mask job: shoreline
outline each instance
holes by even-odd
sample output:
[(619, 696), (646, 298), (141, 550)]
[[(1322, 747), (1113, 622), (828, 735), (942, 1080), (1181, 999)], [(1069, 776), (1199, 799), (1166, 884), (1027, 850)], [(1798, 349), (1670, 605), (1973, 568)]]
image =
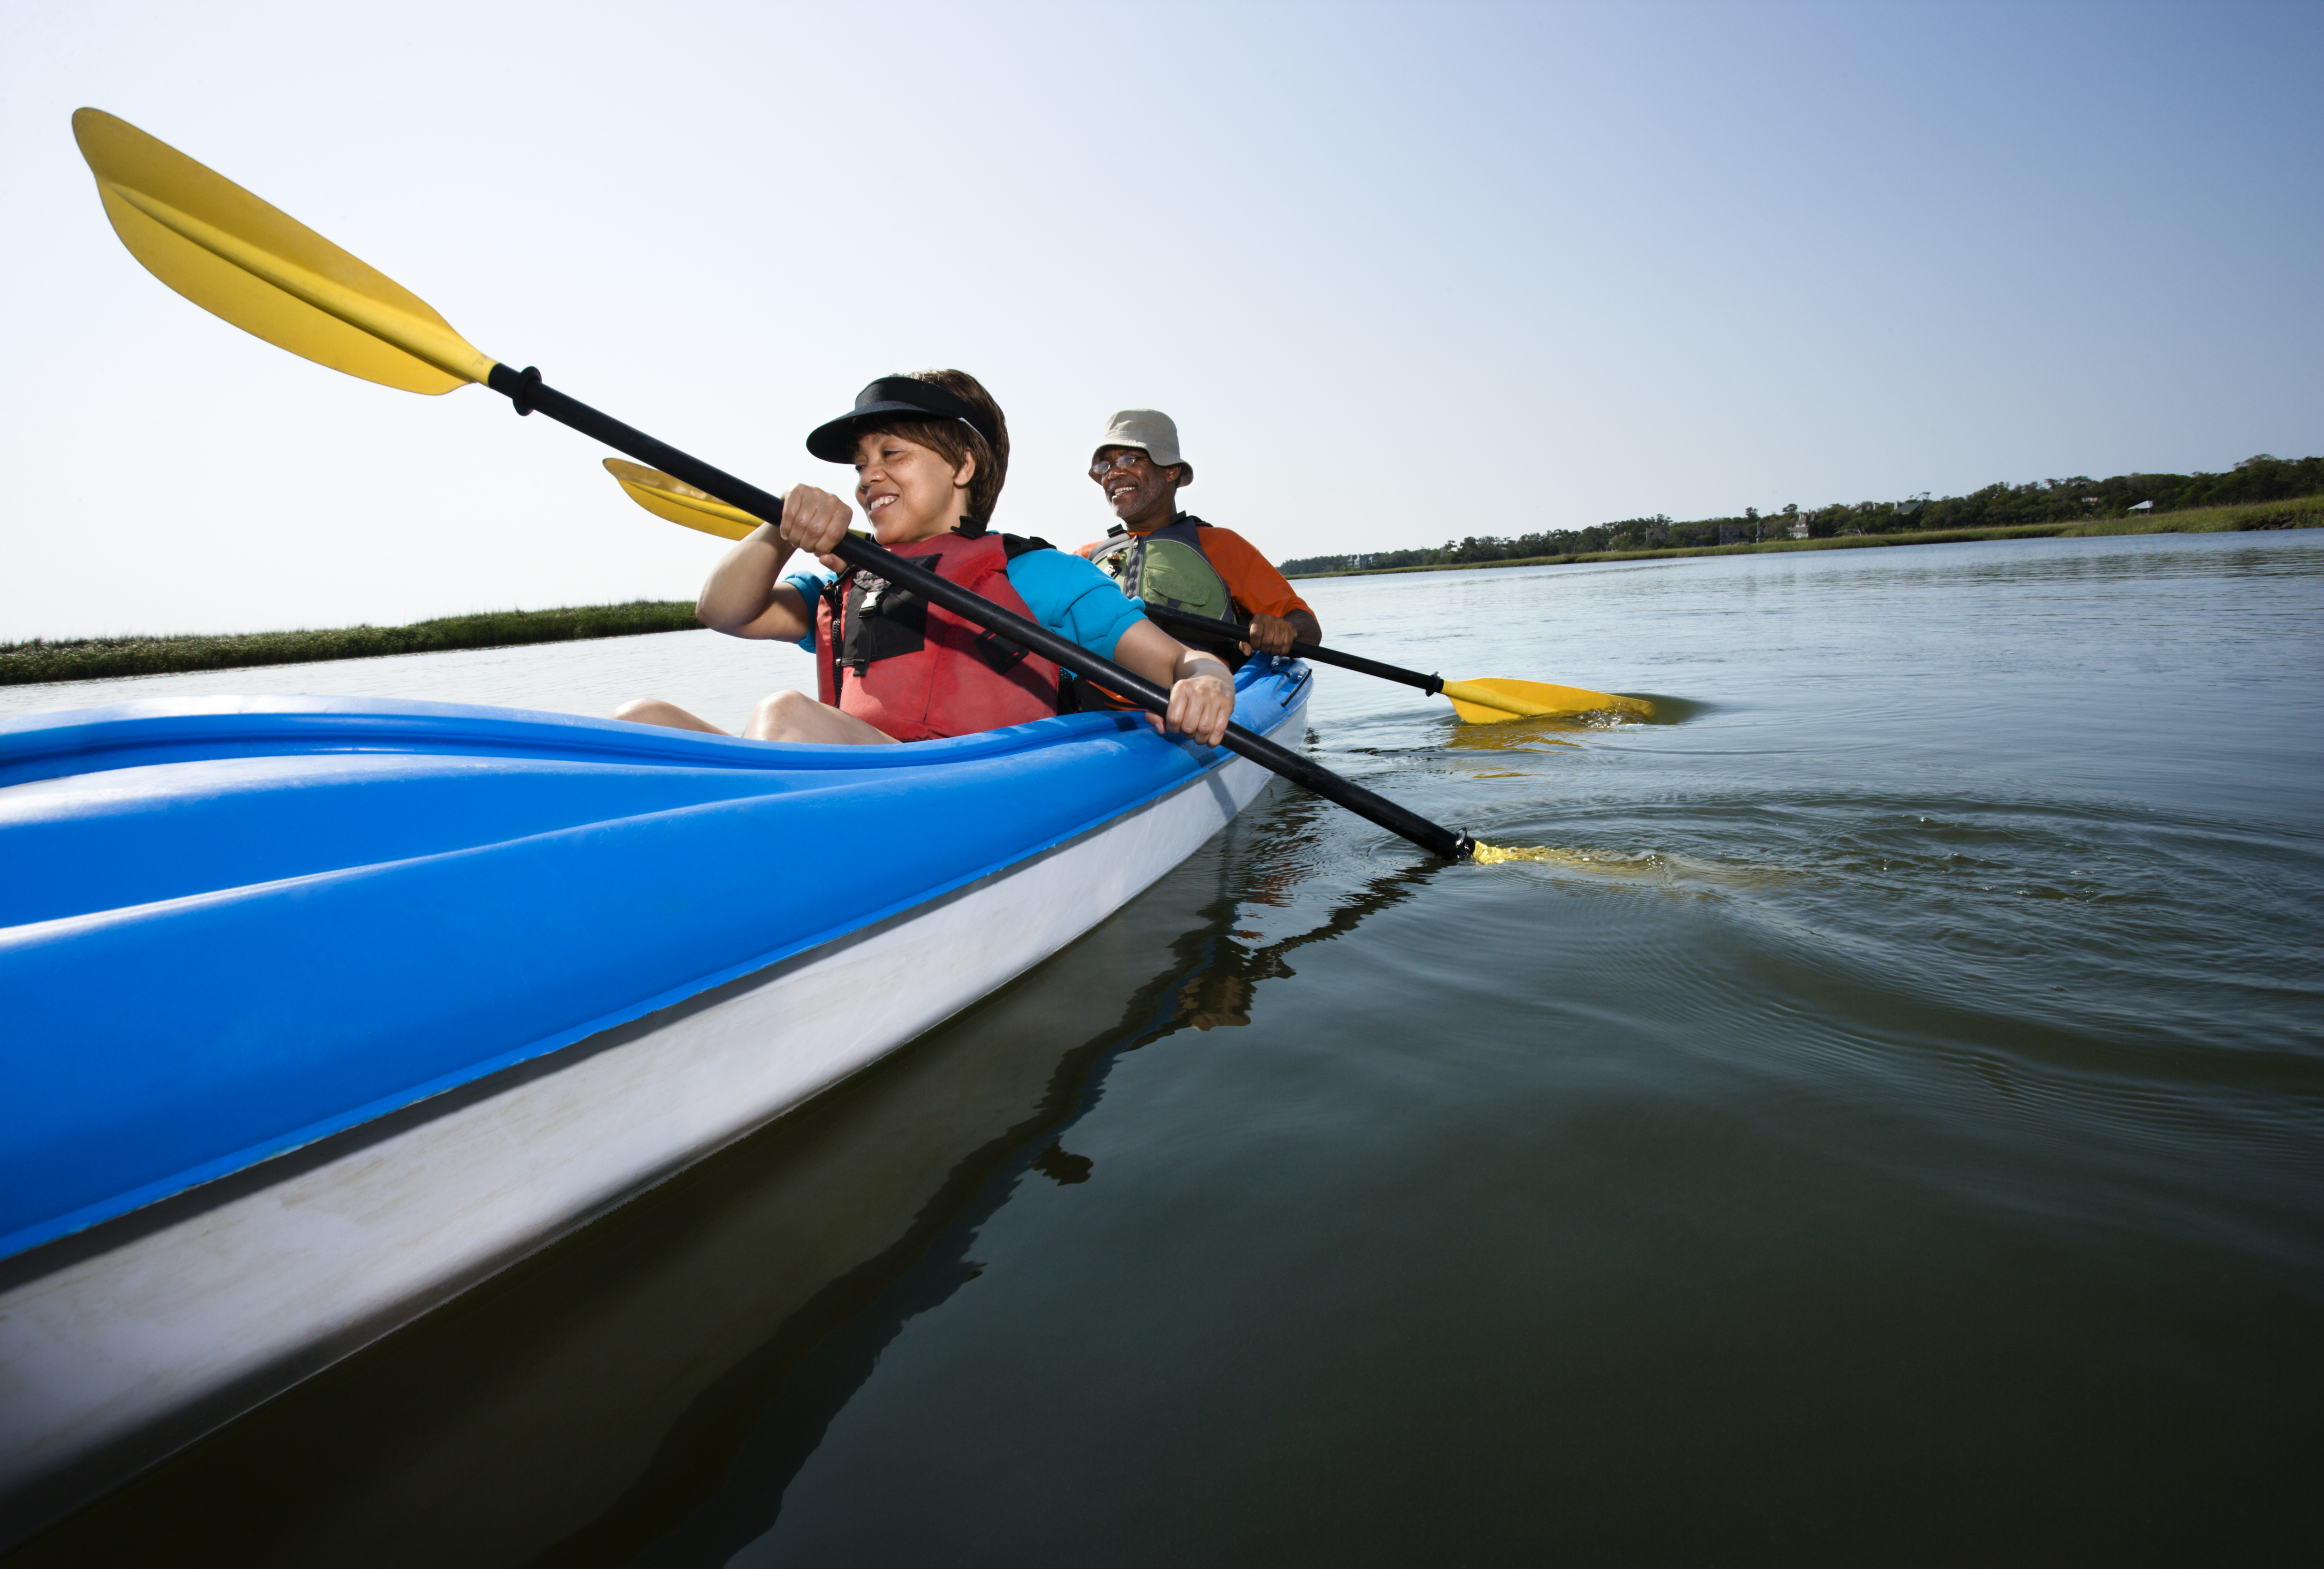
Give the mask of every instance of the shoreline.
[[(699, 628), (691, 602), (640, 600), (617, 605), (485, 613), (435, 618), (402, 626), (300, 630), (246, 633), (137, 635), (0, 644), (0, 686), (34, 685), (534, 644), (659, 633)], [(2324, 496), (2184, 512), (2139, 519), (1981, 528), (1540, 556), (1495, 560), (1296, 572), (1291, 578), (1319, 578), (1667, 559), (1678, 558), (1971, 542), (2000, 540), (2104, 537), (2175, 532), (2217, 532), (2324, 527)]]
[(693, 602), (639, 600), (619, 605), (485, 613), (435, 618), (404, 625), (218, 634), (178, 634), (29, 641), (0, 645), (0, 686), (20, 686), (304, 663), (416, 653), (521, 646), (699, 629)]
[(2032, 524), (1798, 540), (1787, 539), (1712, 546), (1663, 547), (1635, 550), (1587, 552), (1490, 560), (1288, 572), (1286, 577), (1301, 579), (1663, 559), (1680, 558), (1966, 542), (2039, 538), (2085, 538), (2181, 532), (2223, 532), (2324, 527), (2324, 496), (2284, 502), (2260, 503), (2157, 514), (2148, 518), (2051, 524)]

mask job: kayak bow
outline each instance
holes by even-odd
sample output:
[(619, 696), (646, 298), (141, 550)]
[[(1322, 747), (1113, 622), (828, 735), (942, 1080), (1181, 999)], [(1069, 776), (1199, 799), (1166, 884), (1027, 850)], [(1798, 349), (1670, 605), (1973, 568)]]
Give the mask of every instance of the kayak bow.
[[(0, 719), (0, 991), (10, 998), (12, 1048), (0, 1056), (0, 1545), (31, 1532), (136, 1470), (873, 1062), (1079, 937), (1217, 832), (1271, 777), (1246, 759), (1156, 734), (1139, 714), (1084, 714), (908, 747), (797, 746), (557, 715), (420, 702), (288, 697), (182, 699)], [(1238, 720), (1262, 734), (1300, 734), (1309, 688), (1305, 666), (1268, 660), (1238, 672)]]

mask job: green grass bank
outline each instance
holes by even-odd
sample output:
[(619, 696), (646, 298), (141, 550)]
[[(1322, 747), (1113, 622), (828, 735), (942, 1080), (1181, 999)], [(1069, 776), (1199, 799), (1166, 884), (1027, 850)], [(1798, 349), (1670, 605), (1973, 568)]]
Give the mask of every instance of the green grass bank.
[(1418, 572), (1466, 571), (1535, 566), (1950, 543), (1996, 540), (2089, 537), (2181, 532), (2241, 531), (2324, 526), (2324, 495), (2292, 500), (2158, 513), (2150, 516), (2079, 522), (1842, 536), (1828, 538), (1538, 556), (1507, 559), (1288, 573), (1292, 577), (1324, 577)]
[(596, 639), (698, 628), (692, 602), (641, 600), (620, 605), (530, 611), (505, 611), (432, 619), (403, 626), (304, 630), (240, 634), (146, 636), (0, 643), (0, 685), (22, 685)]

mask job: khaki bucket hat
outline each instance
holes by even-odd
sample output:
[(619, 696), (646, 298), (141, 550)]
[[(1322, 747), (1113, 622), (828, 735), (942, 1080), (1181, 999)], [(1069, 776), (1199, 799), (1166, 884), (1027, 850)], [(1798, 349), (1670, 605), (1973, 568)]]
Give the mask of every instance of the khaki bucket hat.
[(1186, 472), (1185, 483), (1192, 483), (1192, 466), (1180, 453), (1177, 429), (1170, 416), (1152, 409), (1130, 409), (1115, 412), (1093, 452), (1110, 447), (1125, 447), (1144, 449), (1154, 463), (1161, 466), (1185, 466)]

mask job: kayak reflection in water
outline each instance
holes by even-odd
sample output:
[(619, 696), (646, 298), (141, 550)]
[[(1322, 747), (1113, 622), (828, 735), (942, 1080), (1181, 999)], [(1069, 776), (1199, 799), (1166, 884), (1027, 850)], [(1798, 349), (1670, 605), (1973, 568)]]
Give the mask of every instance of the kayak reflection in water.
[[(820, 700), (788, 689), (761, 699), (741, 734), (752, 739), (862, 745), (961, 735), (1049, 716), (1065, 709), (1065, 672), (1032, 652), (831, 555), (853, 514), (840, 497), (805, 485), (786, 492), (780, 523), (761, 525), (731, 549), (709, 576), (697, 602), (697, 617), (713, 629), (744, 639), (794, 641), (816, 654)], [(880, 378), (862, 390), (850, 412), (818, 428), (807, 439), (813, 457), (855, 466), (857, 500), (881, 546), (1170, 689), (1165, 728), (1215, 746), (1233, 715), (1234, 693), (1226, 666), (1161, 632), (1101, 569), (1040, 540), (989, 532), (987, 524), (1005, 478), (1009, 445), (1005, 417), (983, 386), (963, 371), (943, 370)], [(615, 719), (723, 734), (717, 727), (666, 701), (641, 698), (615, 711)], [(820, 558), (825, 572), (781, 571), (794, 549)]]

